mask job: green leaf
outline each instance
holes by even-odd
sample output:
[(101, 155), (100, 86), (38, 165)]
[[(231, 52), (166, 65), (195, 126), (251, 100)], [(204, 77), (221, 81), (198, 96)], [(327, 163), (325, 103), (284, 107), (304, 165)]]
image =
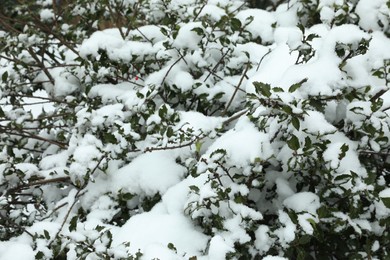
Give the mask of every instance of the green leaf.
[(274, 87), (273, 89), (272, 87), (273, 92), (277, 93), (282, 92), (284, 92), (283, 88), (278, 87)]
[(366, 123), (368, 124), (363, 124), (363, 127), (362, 128), (369, 134), (373, 136), (375, 136), (377, 132), (377, 130), (373, 125)]
[(196, 32), (197, 35), (202, 36), (204, 35), (204, 31), (203, 28), (199, 27), (196, 27), (191, 30), (192, 31)]
[(160, 117), (161, 118), (165, 118), (167, 114), (168, 110), (166, 106), (164, 105), (162, 106), (161, 106), (158, 112), (158, 113)]
[(40, 259), (44, 259), (45, 256), (43, 252), (42, 251), (38, 251), (36, 255), (35, 254), (35, 259), (39, 260)]
[(387, 144), (389, 141), (388, 137), (384, 136), (380, 136), (382, 137), (378, 137), (374, 140), (379, 143), (383, 143)]
[(234, 203), (235, 202), (239, 204), (243, 204), (245, 202), (245, 198), (244, 197), (240, 195), (236, 195), (234, 199)]
[(382, 197), (381, 199), (384, 204), (387, 208), (390, 208), (390, 197)]
[(372, 112), (376, 112), (377, 111), (381, 108), (382, 108), (383, 104), (383, 99), (381, 98), (377, 98), (376, 100), (372, 102), (371, 107)]
[(385, 73), (380, 70), (376, 70), (373, 74), (372, 72), (372, 75), (382, 79), (383, 77), (384, 79), (384, 75)]
[(212, 97), (214, 98), (212, 99), (218, 99), (222, 98), (225, 94), (224, 92), (220, 92), (218, 93)]
[(343, 183), (345, 183), (349, 181), (352, 177), (350, 174), (342, 174), (340, 175), (339, 175), (336, 177), (334, 179), (335, 182), (343, 181)]
[(327, 218), (331, 216), (331, 212), (324, 206), (321, 207), (317, 210), (318, 216), (320, 219), (325, 218)]
[(177, 250), (173, 243), (170, 243), (166, 246), (171, 250), (172, 250), (176, 252)]
[(312, 142), (310, 137), (308, 136), (305, 137), (304, 151), (306, 151), (310, 149), (311, 147), (312, 149)]
[(4, 118), (5, 116), (5, 114), (2, 108), (0, 106), (0, 118)]
[(301, 31), (304, 35), (305, 32), (305, 28), (303, 24), (299, 23), (297, 26)]
[(271, 86), (268, 84), (267, 84), (260, 82), (255, 82), (253, 83), (254, 85), (257, 93), (258, 93), (266, 97), (270, 97), (271, 95)]
[(75, 231), (77, 227), (78, 218), (77, 214), (76, 216), (74, 216), (71, 220), (69, 224), (69, 230), (70, 232)]
[(291, 120), (292, 125), (298, 130), (300, 129), (300, 120), (296, 117), (292, 117)]
[(319, 38), (319, 35), (315, 34), (309, 34), (306, 39), (306, 41), (311, 41), (315, 38)]
[(116, 143), (117, 141), (117, 140), (113, 134), (109, 133), (103, 133), (103, 141), (107, 143)]
[(286, 113), (290, 115), (294, 112), (293, 111), (291, 107), (287, 105), (284, 105), (282, 108), (282, 110)]
[(2, 75), (2, 80), (3, 82), (7, 81), (8, 77), (8, 73), (6, 70)]
[(201, 141), (197, 141), (195, 144), (195, 148), (197, 153), (200, 153), (201, 148), (203, 144)]
[(340, 149), (341, 151), (341, 152), (338, 157), (339, 160), (341, 160), (346, 156), (346, 152), (349, 150), (349, 146), (347, 144), (343, 144)]
[(297, 89), (301, 87), (303, 83), (307, 82), (309, 80), (306, 78), (302, 80), (301, 81), (290, 86), (290, 87), (288, 91), (291, 93), (295, 92)]
[(190, 190), (195, 191), (193, 192), (198, 193), (200, 191), (199, 187), (195, 186), (196, 185), (193, 185), (189, 186)]
[(300, 238), (299, 239), (299, 244), (303, 245), (308, 243), (310, 242), (312, 237), (309, 235), (304, 235)]
[(44, 230), (44, 235), (47, 240), (51, 239), (50, 238), (50, 235), (48, 231), (46, 230)]
[(295, 151), (299, 149), (300, 147), (299, 139), (294, 135), (292, 135), (292, 136), (288, 141), (287, 139), (287, 143), (289, 147), (289, 148)]
[(103, 230), (104, 230), (105, 227), (103, 226), (97, 225), (95, 228), (96, 231), (101, 232)]
[(120, 195), (121, 199), (127, 201), (133, 199), (135, 195), (134, 195), (130, 193), (127, 192)]
[(299, 260), (303, 260), (306, 259), (306, 255), (307, 255), (306, 251), (302, 248), (301, 247), (297, 247), (297, 258), (295, 259)]
[(239, 19), (235, 18), (231, 18), (231, 23), (232, 29), (233, 31), (237, 31), (241, 29), (242, 25), (241, 21)]
[(173, 131), (172, 127), (168, 127), (166, 132), (166, 136), (169, 138), (173, 136), (174, 134), (174, 129)]

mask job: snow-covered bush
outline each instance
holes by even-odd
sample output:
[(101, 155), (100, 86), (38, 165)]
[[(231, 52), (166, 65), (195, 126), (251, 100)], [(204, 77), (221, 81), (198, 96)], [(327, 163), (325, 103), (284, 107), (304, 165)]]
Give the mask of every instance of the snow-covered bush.
[[(321, 259), (385, 259), (390, 257), (390, 139), (390, 75), (389, 3), (384, 0), (303, 0), (277, 1), (195, 0), (82, 0), (54, 1), (35, 0), (24, 4), (7, 1), (0, 14), (0, 259)], [(265, 8), (252, 10), (248, 4)]]

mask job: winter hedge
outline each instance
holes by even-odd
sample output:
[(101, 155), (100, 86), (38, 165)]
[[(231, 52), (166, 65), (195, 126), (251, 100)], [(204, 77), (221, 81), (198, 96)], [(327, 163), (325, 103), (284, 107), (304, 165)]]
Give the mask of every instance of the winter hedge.
[(171, 0), (95, 0), (53, 1), (35, 0), (25, 4), (6, 1), (0, 13), (0, 253), (1, 259), (329, 259), (385, 259), (390, 257), (390, 92), (390, 2), (383, 0), (299, 0), (283, 1)]

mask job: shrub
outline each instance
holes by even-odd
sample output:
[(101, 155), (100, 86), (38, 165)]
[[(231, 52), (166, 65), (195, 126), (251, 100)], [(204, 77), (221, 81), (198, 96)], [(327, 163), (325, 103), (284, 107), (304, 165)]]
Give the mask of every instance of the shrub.
[(374, 5), (369, 1), (264, 1), (259, 4), (268, 10), (251, 9), (242, 1), (111, 0), (54, 2), (38, 1), (5, 5), (0, 14), (0, 76), (0, 148), (0, 255), (12, 255), (23, 249), (23, 259), (129, 259), (176, 258), (195, 259), (207, 256), (212, 259), (270, 259), (274, 256), (290, 259), (384, 259), (389, 257), (389, 122), (390, 99), (388, 89), (390, 68), (389, 5), (383, 0)]

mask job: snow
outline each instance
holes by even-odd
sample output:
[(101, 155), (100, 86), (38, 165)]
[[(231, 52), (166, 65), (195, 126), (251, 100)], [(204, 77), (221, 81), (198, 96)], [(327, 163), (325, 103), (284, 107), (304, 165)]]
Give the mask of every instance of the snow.
[(156, 43), (165, 39), (165, 37), (163, 33), (161, 31), (161, 27), (154, 25), (145, 25), (137, 28), (137, 29), (130, 32), (130, 38), (135, 37), (139, 37), (143, 38), (148, 41), (151, 41), (152, 43)]
[(43, 110), (48, 113), (49, 113), (55, 110), (55, 108), (52, 103), (39, 104), (44, 100), (40, 98), (49, 98), (46, 91), (42, 90), (38, 90), (33, 93), (33, 97), (27, 97), (23, 98), (23, 102), (24, 102), (29, 105), (24, 105), (23, 108), (27, 111), (31, 111), (32, 114), (34, 118), (36, 118), (41, 114)]
[(0, 244), (0, 260), (6, 260), (10, 259), (21, 260), (31, 260), (35, 259), (35, 254), (32, 248), (28, 245), (24, 243), (12, 242), (3, 242), (1, 243)]
[(129, 108), (130, 108), (138, 103), (138, 99), (136, 93), (134, 89), (134, 85), (126, 82), (114, 85), (112, 84), (101, 84), (93, 86), (88, 94), (90, 98), (101, 97), (103, 102), (114, 102), (118, 100), (122, 101)]
[(274, 38), (276, 44), (287, 44), (291, 50), (298, 48), (301, 43), (301, 40), (303, 36), (302, 33), (298, 28), (294, 26), (295, 27), (279, 27), (275, 29), (274, 36), (275, 40)]
[(293, 210), (298, 213), (300, 212), (304, 212), (305, 211), (312, 214), (316, 214), (317, 209), (320, 207), (320, 202), (319, 197), (315, 194), (311, 192), (300, 192), (291, 196), (284, 200), (283, 204), (288, 208)]
[(390, 196), (390, 188), (386, 188), (379, 193), (379, 197), (384, 198), (389, 198)]
[[(216, 141), (210, 146), (206, 154), (210, 154), (214, 151), (221, 149), (226, 150), (229, 164), (244, 167), (249, 163), (253, 163), (257, 157), (264, 160), (270, 157), (273, 153), (272, 148), (269, 142), (268, 135), (263, 133), (260, 133), (254, 126), (247, 118), (240, 118), (236, 125), (235, 129), (231, 130), (224, 134)], [(235, 151), (241, 151), (240, 153), (236, 153)]]
[[(339, 142), (335, 141), (334, 143), (330, 144), (323, 154), (324, 160), (329, 163), (331, 168), (336, 170), (337, 173), (344, 174), (348, 174), (348, 172), (353, 171), (357, 173), (361, 173), (362, 171), (358, 157), (354, 147), (355, 147), (354, 143), (347, 143)], [(344, 147), (348, 146), (348, 150), (345, 152), (345, 156), (342, 158), (338, 157), (342, 154), (342, 149), (343, 145)]]
[(194, 80), (191, 74), (187, 72), (183, 71), (179, 71), (179, 72), (175, 74), (172, 80), (172, 83), (182, 90), (184, 92), (191, 90), (193, 85), (194, 85)]
[[(132, 41), (123, 39), (118, 29), (107, 29), (103, 31), (98, 31), (92, 34), (90, 38), (84, 40), (80, 47), (80, 56), (84, 58), (88, 58), (88, 55), (99, 59), (99, 50), (103, 50), (107, 51), (108, 57), (113, 60), (118, 60), (131, 61), (133, 55), (137, 56), (141, 60), (144, 56), (154, 52), (154, 49), (152, 43), (148, 42)], [(160, 32), (156, 32), (156, 30), (148, 30), (150, 34), (148, 32), (148, 39), (161, 39), (162, 37)], [(136, 32), (140, 33), (139, 31)]]
[(130, 250), (135, 253), (139, 249), (146, 254), (154, 258), (161, 258), (160, 254), (165, 255), (167, 260), (171, 259), (172, 254), (167, 254), (166, 248), (170, 242), (176, 247), (178, 255), (185, 255), (189, 257), (195, 255), (199, 251), (205, 249), (207, 241), (207, 237), (203, 234), (195, 229), (194, 228), (192, 223), (187, 218), (180, 214), (169, 214), (153, 211), (152, 212), (144, 213), (134, 216), (122, 227), (118, 233), (114, 234), (113, 239), (113, 244), (118, 245), (125, 242), (130, 242)]
[(256, 236), (255, 245), (256, 249), (257, 249), (261, 252), (259, 253), (267, 252), (271, 246), (272, 244), (272, 239), (269, 235), (268, 232), (270, 231), (268, 226), (264, 225), (260, 225), (256, 231), (255, 232), (255, 238)]
[(246, 86), (246, 93), (253, 93), (254, 91), (253, 82), (260, 82), (277, 85), (278, 82), (282, 77), (290, 66), (294, 65), (297, 57), (294, 53), (290, 53), (290, 49), (285, 43), (281, 43), (274, 48), (271, 53), (266, 56), (260, 65), (259, 71), (248, 80)]
[(143, 154), (137, 157), (128, 165), (121, 168), (116, 172), (112, 174), (112, 183), (110, 189), (115, 193), (121, 190), (124, 192), (129, 192), (135, 194), (144, 194), (150, 196), (152, 196), (158, 193), (162, 195), (166, 192), (168, 188), (178, 183), (184, 176), (185, 169), (176, 163), (172, 153), (168, 151), (156, 151)]
[(209, 259), (221, 260), (226, 259), (226, 254), (230, 252), (234, 252), (234, 248), (230, 245), (228, 245), (222, 237), (218, 235), (217, 235), (213, 237), (210, 242), (209, 255), (208, 253)]
[(302, 127), (307, 130), (307, 132), (311, 133), (315, 133), (324, 134), (333, 132), (337, 130), (336, 128), (327, 121), (326, 120), (323, 114), (317, 111), (306, 111), (306, 113), (304, 116), (304, 123)]
[(55, 15), (56, 14), (54, 14), (52, 9), (42, 9), (40, 13), (40, 16), (41, 20), (45, 21), (49, 21), (54, 19)]
[(387, 28), (389, 25), (386, 16), (387, 11), (385, 7), (387, 1), (383, 0), (360, 0), (356, 6), (356, 12), (359, 17), (359, 24), (364, 30), (369, 31), (381, 30), (381, 28), (377, 21), (379, 19)]
[(192, 30), (195, 28), (199, 28), (203, 30), (204, 29), (201, 22), (191, 22), (186, 24), (185, 24), (180, 27), (178, 34), (174, 42), (174, 46), (178, 48), (194, 50), (198, 49), (199, 47), (198, 45), (202, 39), (201, 35), (196, 34), (198, 33)]
[(264, 260), (286, 260), (288, 259), (283, 257), (277, 256), (267, 256), (262, 259)]
[(253, 38), (260, 37), (263, 43), (268, 42), (273, 42), (273, 33), (272, 24), (276, 23), (276, 20), (273, 14), (263, 10), (259, 9), (247, 9), (249, 10), (244, 10), (237, 13), (236, 18), (240, 20), (242, 25), (244, 25), (250, 20), (248, 19), (253, 19), (253, 22), (246, 26), (246, 30), (252, 33)]
[(283, 247), (287, 247), (288, 243), (292, 242), (295, 238), (296, 226), (291, 220), (287, 213), (283, 212), (284, 211), (279, 210), (279, 220), (282, 225), (284, 225), (274, 232), (278, 235), (278, 236)]
[(209, 5), (205, 5), (205, 6), (199, 14), (198, 16), (200, 17), (207, 16), (211, 17), (213, 20), (218, 21), (225, 15), (225, 11), (221, 8), (215, 5), (207, 4)]

